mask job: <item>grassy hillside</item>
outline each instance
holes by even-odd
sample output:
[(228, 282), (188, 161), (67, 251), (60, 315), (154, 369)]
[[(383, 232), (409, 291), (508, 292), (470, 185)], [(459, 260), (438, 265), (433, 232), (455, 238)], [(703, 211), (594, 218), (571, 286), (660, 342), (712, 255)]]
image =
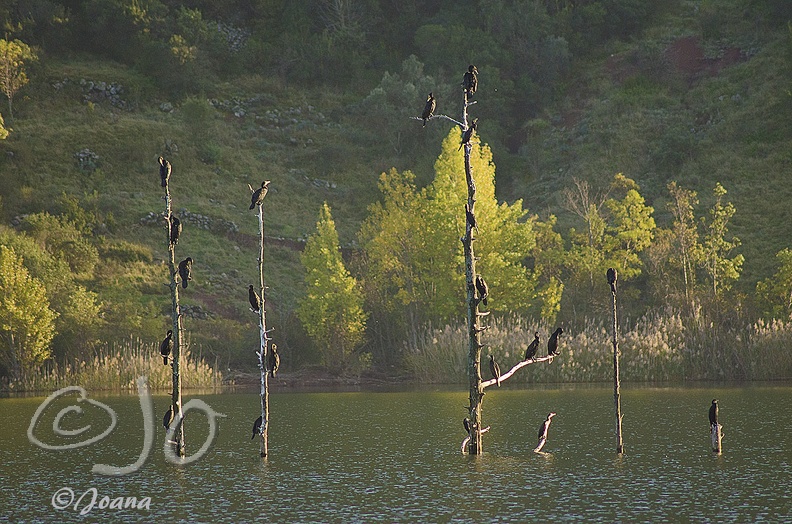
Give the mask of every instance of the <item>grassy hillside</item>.
[[(96, 219), (95, 232), (104, 236), (101, 266), (90, 286), (107, 302), (121, 305), (106, 314), (120, 329), (154, 341), (165, 327), (167, 309), (164, 229), (148, 216), (164, 210), (156, 159), (163, 154), (172, 162), (171, 192), (185, 231), (176, 253), (194, 258), (195, 281), (183, 296), (187, 305), (201, 306), (186, 327), (207, 352), (217, 354), (222, 362), (238, 365), (256, 343), (255, 321), (247, 314), (246, 285), (256, 281), (257, 221), (249, 206), (249, 185), (272, 179), (264, 223), (269, 238), (265, 265), (272, 319), (287, 350), (284, 365), (313, 361), (293, 311), (303, 289), (299, 244), (313, 231), (322, 201), (330, 203), (343, 245), (351, 245), (369, 204), (379, 198), (376, 182), (379, 173), (391, 167), (415, 169), (418, 181), (431, 181), (431, 167), (447, 128), (424, 131), (416, 125), (419, 147), (396, 148), (390, 122), (369, 122), (360, 103), (376, 86), (373, 81), (348, 89), (329, 84), (304, 84), (254, 72), (209, 85), (190, 95), (174, 97), (153, 76), (119, 63), (86, 54), (46, 57), (30, 71), (31, 82), (16, 98), (10, 137), (0, 144), (0, 191), (3, 223), (11, 223), (15, 216), (40, 211), (65, 212), (63, 194), (74, 196)], [(561, 192), (577, 178), (604, 185), (619, 171), (638, 181), (661, 226), (667, 223), (665, 184), (672, 180), (697, 191), (705, 210), (716, 182), (723, 184), (737, 210), (731, 231), (741, 238), (746, 264), (738, 287), (747, 293), (775, 270), (775, 252), (792, 244), (788, 177), (792, 136), (790, 82), (790, 34), (783, 21), (747, 11), (743, 1), (717, 2), (681, 1), (636, 36), (614, 39), (572, 60), (553, 96), (509, 134), (481, 119), (480, 140), (491, 143), (498, 168), (498, 197), (509, 202), (521, 197), (532, 212), (559, 215), (558, 231), (564, 234), (576, 221), (562, 206)], [(483, 63), (477, 111), (484, 115), (507, 85), (500, 76), (493, 86)], [(96, 166), (80, 166), (74, 155), (86, 148), (98, 155)], [(442, 68), (424, 72), (446, 86), (456, 84)], [(121, 86), (117, 98), (110, 98), (100, 84)]]

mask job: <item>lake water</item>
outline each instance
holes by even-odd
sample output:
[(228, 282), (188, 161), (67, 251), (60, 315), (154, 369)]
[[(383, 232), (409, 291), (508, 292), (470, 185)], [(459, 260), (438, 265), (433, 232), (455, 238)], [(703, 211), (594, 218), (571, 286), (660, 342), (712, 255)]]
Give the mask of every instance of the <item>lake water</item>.
[[(160, 422), (170, 400), (165, 395), (153, 395), (157, 428), (155, 445), (143, 466), (133, 474), (113, 478), (91, 473), (93, 463), (124, 466), (135, 462), (143, 449), (144, 432), (138, 396), (108, 396), (88, 391), (89, 397), (107, 405), (118, 414), (118, 424), (106, 439), (79, 449), (49, 451), (33, 445), (25, 433), (44, 397), (0, 399), (0, 482), (0, 519), (12, 522), (252, 522), (524, 522), (533, 521), (626, 522), (688, 521), (701, 522), (792, 522), (792, 387), (773, 386), (653, 388), (626, 384), (622, 396), (625, 456), (615, 455), (612, 391), (609, 386), (567, 386), (527, 389), (489, 388), (484, 403), (484, 422), (493, 428), (484, 438), (484, 455), (470, 456), (460, 454), (467, 393), (463, 390), (316, 393), (271, 391), (270, 457), (264, 462), (258, 456), (258, 440), (251, 440), (251, 426), (258, 414), (259, 398), (255, 393), (186, 394), (184, 399), (199, 398), (227, 417), (219, 419), (219, 430), (208, 453), (192, 464), (177, 466), (165, 461), (162, 446), (165, 435)], [(86, 414), (64, 416), (60, 426), (75, 429), (91, 422), (93, 436), (108, 428), (108, 416), (82, 403)], [(724, 427), (723, 455), (711, 452), (707, 414), (712, 397), (720, 400), (720, 420)], [(90, 491), (79, 508), (54, 509), (53, 495), (67, 487), (78, 497), (95, 487), (97, 503), (85, 516), (79, 514), (91, 497)], [(52, 425), (59, 408), (77, 403), (62, 399), (39, 420), (34, 434), (43, 441), (58, 445), (75, 439), (54, 436)], [(187, 454), (194, 453), (209, 436), (207, 420), (202, 414), (189, 415), (186, 426)], [(149, 509), (99, 508), (101, 497), (151, 497)], [(537, 429), (549, 411), (556, 411), (543, 454), (534, 454)]]

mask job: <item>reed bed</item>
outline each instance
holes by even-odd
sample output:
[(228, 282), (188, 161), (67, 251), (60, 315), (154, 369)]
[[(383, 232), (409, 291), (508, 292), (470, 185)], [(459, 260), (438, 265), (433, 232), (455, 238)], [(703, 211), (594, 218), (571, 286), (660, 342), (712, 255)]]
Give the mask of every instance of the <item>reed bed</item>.
[[(10, 383), (5, 387), (12, 391), (50, 391), (73, 385), (79, 385), (91, 391), (100, 390), (135, 390), (137, 377), (147, 376), (150, 390), (170, 390), (172, 386), (172, 366), (164, 365), (158, 349), (158, 343), (145, 342), (139, 339), (132, 339), (123, 342), (107, 344), (98, 350), (92, 359), (73, 362), (62, 365), (52, 362), (47, 363), (24, 379)], [(184, 389), (201, 389), (216, 388), (222, 385), (223, 376), (219, 370), (214, 369), (187, 349), (182, 356), (182, 385)]]
[[(627, 381), (659, 382), (694, 380), (763, 380), (792, 378), (792, 322), (779, 320), (759, 321), (741, 328), (720, 328), (700, 318), (686, 318), (672, 310), (661, 310), (633, 320), (627, 319), (619, 329), (621, 379)], [(527, 366), (510, 380), (520, 383), (571, 382), (592, 382), (613, 380), (611, 323), (587, 320), (579, 326), (564, 326), (565, 332), (561, 339), (561, 355), (552, 362)], [(422, 331), (416, 347), (406, 347), (405, 364), (418, 381), (430, 383), (467, 383), (467, 334), (464, 323), (458, 325), (435, 328), (429, 326)], [(484, 380), (489, 378), (486, 362), (488, 354), (493, 354), (504, 372), (521, 360), (534, 332), (538, 331), (541, 338), (540, 355), (546, 354), (546, 340), (556, 326), (512, 315), (488, 319), (489, 329), (482, 334), (482, 372)]]

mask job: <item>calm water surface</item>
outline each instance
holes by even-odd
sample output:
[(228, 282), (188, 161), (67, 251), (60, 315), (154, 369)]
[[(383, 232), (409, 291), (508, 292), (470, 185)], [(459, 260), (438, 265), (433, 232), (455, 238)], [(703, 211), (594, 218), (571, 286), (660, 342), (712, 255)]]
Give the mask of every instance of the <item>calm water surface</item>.
[[(520, 389), (490, 388), (484, 401), (484, 421), (493, 428), (484, 438), (485, 454), (475, 457), (460, 454), (467, 391), (317, 393), (271, 392), (270, 459), (260, 461), (257, 441), (249, 440), (259, 401), (255, 393), (185, 395), (185, 400), (198, 397), (228, 418), (219, 419), (219, 432), (208, 454), (190, 465), (178, 466), (166, 462), (162, 449), (164, 432), (160, 422), (169, 402), (168, 396), (153, 396), (157, 427), (156, 442), (143, 467), (135, 473), (117, 478), (91, 474), (92, 464), (129, 465), (139, 457), (145, 439), (138, 397), (88, 394), (118, 413), (118, 425), (106, 439), (83, 448), (51, 452), (32, 445), (26, 434), (31, 418), (45, 397), (0, 399), (0, 484), (0, 521), (21, 522), (367, 522), (505, 522), (551, 521), (592, 522), (690, 521), (697, 522), (792, 522), (792, 387), (656, 388), (626, 385), (623, 392), (625, 456), (618, 458), (614, 452), (612, 391), (608, 386)], [(72, 508), (57, 511), (52, 505), (53, 493), (67, 486), (78, 496), (94, 487), (100, 497), (151, 497), (150, 510), (95, 508), (82, 517)], [(724, 429), (724, 455), (711, 453), (707, 413), (712, 398), (719, 398)], [(62, 427), (75, 429), (91, 422), (94, 436), (109, 426), (107, 415), (82, 403), (86, 415), (63, 417)], [(198, 413), (187, 418), (187, 453), (193, 453), (209, 435), (205, 416)], [(51, 424), (60, 407), (76, 404), (63, 399), (37, 424), (36, 436), (55, 445), (75, 440), (54, 435)], [(556, 412), (544, 454), (533, 454), (538, 428), (549, 410)]]

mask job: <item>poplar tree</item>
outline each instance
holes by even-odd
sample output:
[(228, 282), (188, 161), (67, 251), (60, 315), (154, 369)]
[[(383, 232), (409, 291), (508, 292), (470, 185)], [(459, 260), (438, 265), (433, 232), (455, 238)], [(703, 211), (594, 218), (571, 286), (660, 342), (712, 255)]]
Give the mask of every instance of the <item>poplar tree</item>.
[(347, 269), (342, 258), (338, 234), (329, 207), (325, 201), (321, 209), (315, 233), (309, 237), (301, 257), (301, 261), (306, 271), (305, 281), (307, 293), (298, 305), (297, 314), (307, 332), (321, 349), (324, 366), (339, 371), (346, 369), (349, 364), (351, 352), (362, 342), (366, 323), (366, 315), (363, 309), (363, 296), (357, 282)]
[(29, 82), (26, 74), (25, 67), (26, 63), (37, 60), (37, 55), (28, 45), (18, 40), (9, 41), (4, 39), (0, 39), (0, 89), (8, 97), (9, 111), (9, 116), (13, 121), (13, 107), (12, 103), (14, 95), (25, 85)]

